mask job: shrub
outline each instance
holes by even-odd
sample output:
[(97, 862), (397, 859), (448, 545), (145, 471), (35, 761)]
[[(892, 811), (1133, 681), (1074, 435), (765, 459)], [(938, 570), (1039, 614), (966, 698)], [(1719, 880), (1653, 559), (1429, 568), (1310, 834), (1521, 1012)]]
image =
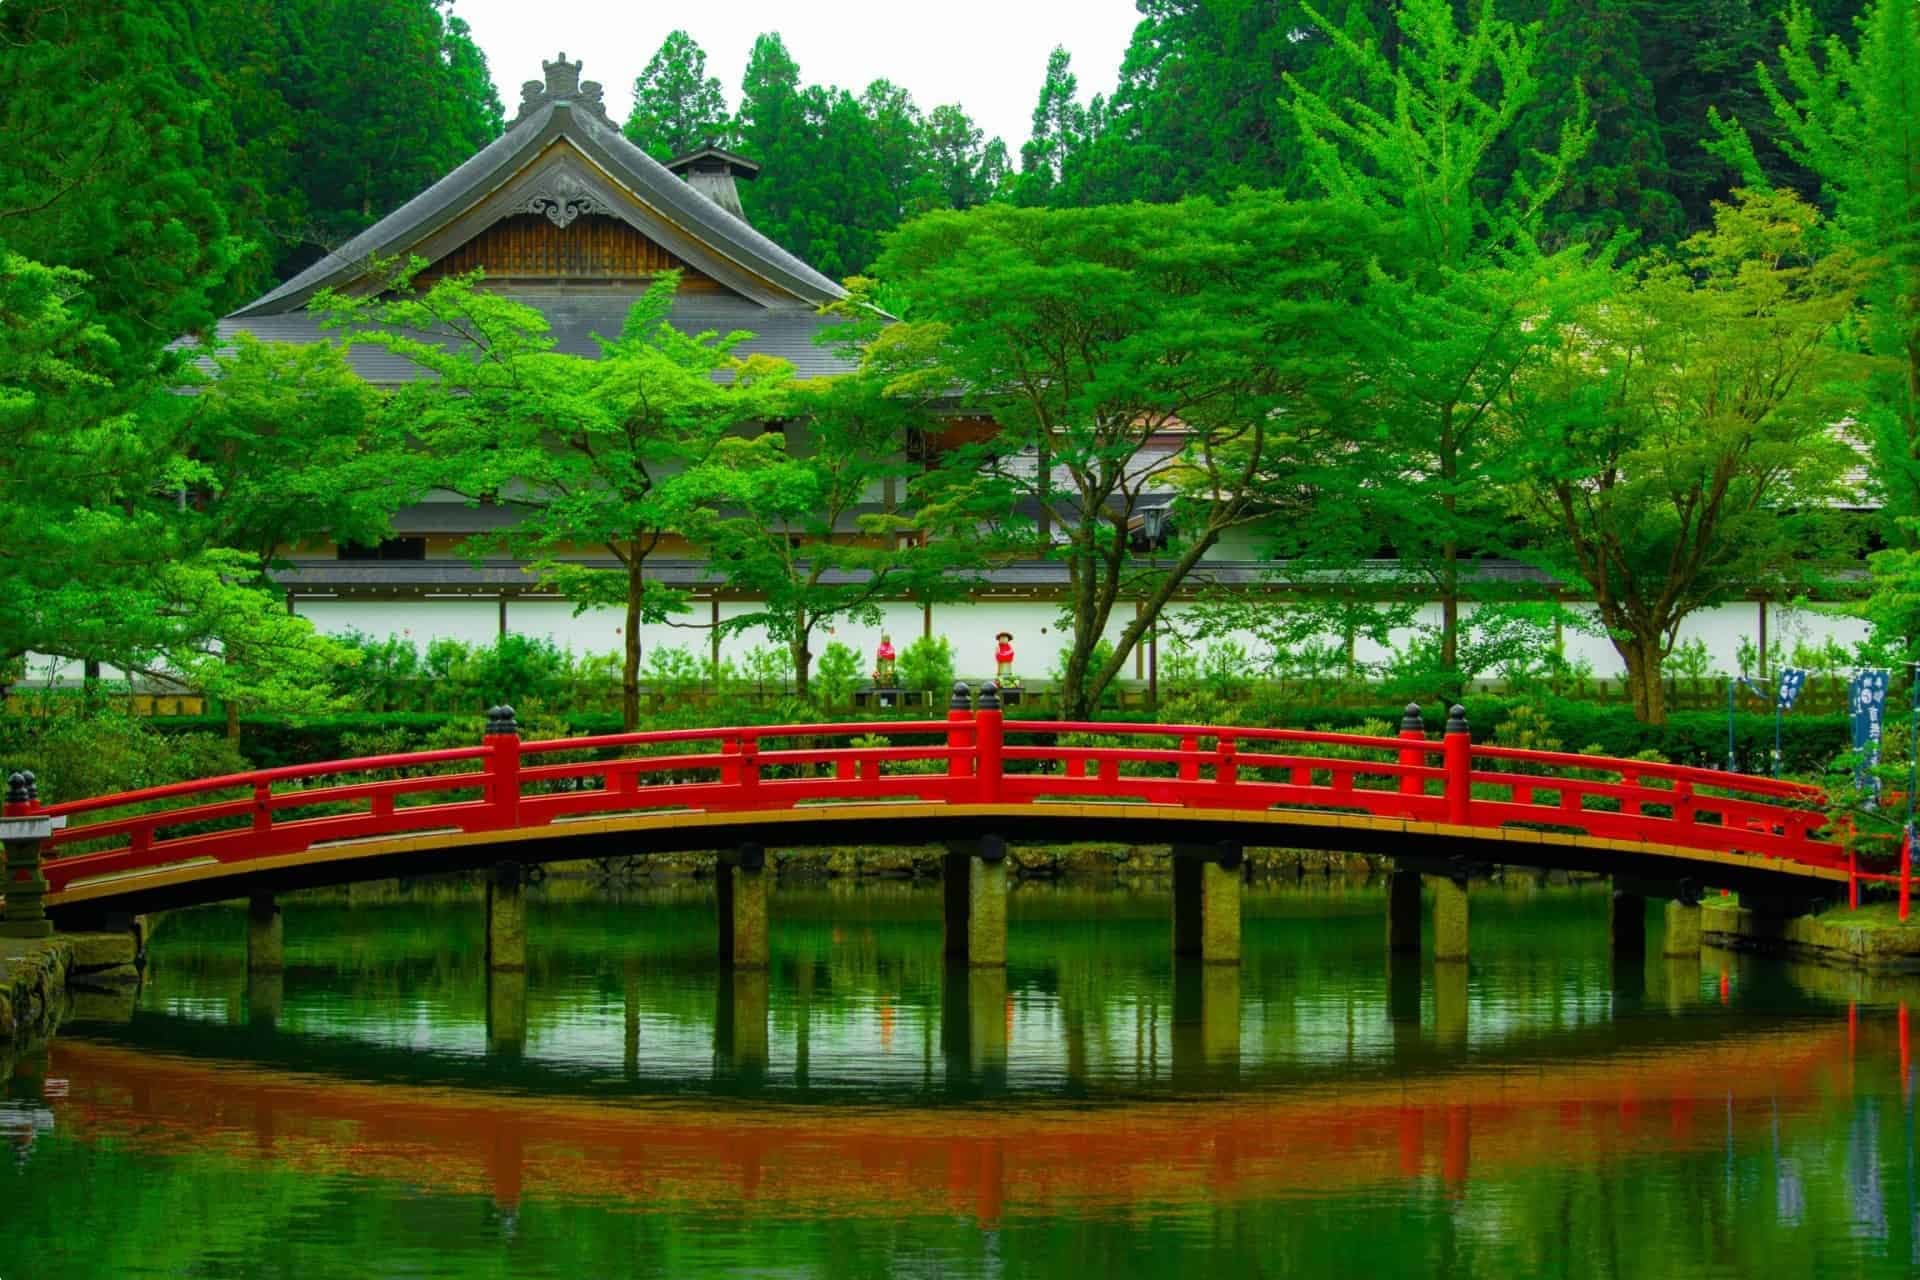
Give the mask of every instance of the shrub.
[(39, 721), (7, 721), (4, 744), (6, 771), (25, 769), (35, 772), (42, 802), (51, 803), (162, 785), (183, 780), (245, 771), (252, 766), (225, 737), (223, 719), (217, 733), (171, 733), (162, 731), (151, 721), (104, 712), (85, 716), (61, 716)]
[(944, 694), (955, 682), (955, 663), (950, 641), (945, 637), (922, 636), (911, 643), (900, 655), (898, 662), (899, 678), (902, 688)]
[(858, 653), (849, 646), (838, 641), (831, 641), (826, 647), (819, 659), (813, 678), (815, 694), (822, 706), (830, 708), (844, 705), (861, 678), (863, 665)]

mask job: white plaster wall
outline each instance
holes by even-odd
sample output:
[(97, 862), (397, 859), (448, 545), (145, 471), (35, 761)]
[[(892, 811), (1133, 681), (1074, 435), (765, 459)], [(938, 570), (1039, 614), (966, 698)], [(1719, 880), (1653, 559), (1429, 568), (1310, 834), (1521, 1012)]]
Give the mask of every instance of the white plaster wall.
[(1822, 610), (1811, 609), (1799, 610), (1777, 606), (1770, 609), (1769, 644), (1781, 663), (1791, 663), (1795, 640), (1810, 644), (1818, 643), (1823, 637), (1836, 641), (1850, 651), (1869, 636), (1872, 627), (1862, 619), (1842, 616)]
[(498, 638), (498, 600), (474, 600), (367, 601), (344, 599), (296, 599), (295, 612), (311, 621), (319, 632), (334, 635), (356, 630), (378, 640), (397, 635), (411, 640), (422, 653), (433, 639), (448, 637), (473, 645), (493, 644)]
[[(625, 649), (624, 610), (610, 606), (596, 607), (574, 617), (574, 605), (564, 600), (508, 600), (507, 628), (510, 633), (549, 640), (560, 648), (578, 655), (620, 653)], [(698, 658), (707, 654), (707, 632), (647, 623), (641, 627), (642, 663), (655, 647), (685, 647)], [(708, 605), (698, 601), (686, 620), (706, 620)]]

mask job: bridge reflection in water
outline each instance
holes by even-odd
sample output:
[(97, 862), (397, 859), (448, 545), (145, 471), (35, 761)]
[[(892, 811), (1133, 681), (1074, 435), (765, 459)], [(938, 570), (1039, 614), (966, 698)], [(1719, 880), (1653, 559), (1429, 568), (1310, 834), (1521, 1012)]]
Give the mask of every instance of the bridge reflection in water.
[[(1603, 894), (1522, 886), (1480, 892), (1481, 945), (1471, 966), (1380, 954), (1378, 891), (1249, 892), (1242, 965), (1176, 964), (1167, 946), (1165, 894), (1015, 892), (1007, 967), (955, 968), (942, 960), (936, 893), (885, 886), (783, 891), (769, 969), (728, 971), (715, 963), (710, 892), (674, 888), (607, 903), (552, 880), (531, 902), (537, 939), (523, 974), (489, 973), (470, 890), (292, 903), (286, 972), (248, 976), (232, 909), (175, 915), (159, 936), (150, 984), (128, 1022), (74, 1027), (11, 1086), (50, 1117), (43, 1138), (142, 1162), (207, 1161), (313, 1185), (394, 1186), (412, 1197), (482, 1197), (506, 1231), (529, 1205), (605, 1205), (710, 1220), (963, 1221), (996, 1233), (1024, 1220), (1232, 1213), (1235, 1207), (1415, 1194), (1463, 1205), (1469, 1189), (1578, 1177), (1638, 1180), (1649, 1167), (1726, 1168), (1730, 1196), (1747, 1197), (1755, 1153), (1786, 1151), (1811, 1191), (1780, 1185), (1781, 1206), (1825, 1194), (1823, 1151), (1844, 1171), (1869, 1167), (1894, 1254), (1904, 1249), (1896, 1147), (1909, 1060), (1900, 989), (1826, 971), (1784, 971), (1710, 950), (1703, 960), (1666, 961), (1652, 936), (1637, 968), (1613, 962)], [(1850, 1098), (1891, 1098), (1866, 1124)], [(1745, 1199), (1687, 1212), (1758, 1212)]]

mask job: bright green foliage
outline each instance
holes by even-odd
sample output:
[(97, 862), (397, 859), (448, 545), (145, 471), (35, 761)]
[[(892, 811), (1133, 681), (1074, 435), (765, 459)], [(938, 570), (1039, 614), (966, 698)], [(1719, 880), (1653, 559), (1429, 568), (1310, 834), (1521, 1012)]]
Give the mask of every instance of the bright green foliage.
[(283, 278), (317, 259), (442, 177), (502, 132), (504, 113), (485, 61), (466, 24), (441, 0), (191, 0), (204, 13), (208, 55), (235, 107), (233, 125), (265, 191), (252, 233), (260, 237), (273, 275)]
[(634, 83), (635, 102), (622, 130), (626, 136), (663, 163), (709, 144), (724, 147), (731, 145), (732, 123), (719, 79), (706, 75), (706, 53), (685, 30), (674, 30), (666, 38)]
[(755, 43), (743, 82), (737, 138), (741, 152), (764, 166), (759, 177), (740, 191), (747, 217), (759, 229), (830, 276), (841, 277), (863, 272), (879, 252), (881, 237), (907, 218), (927, 209), (968, 207), (998, 195), (1007, 182), (1005, 148), (996, 140), (982, 147), (980, 133), (959, 107), (941, 107), (925, 117), (902, 87), (877, 79), (858, 96), (837, 87), (802, 84), (798, 67), (777, 35), (762, 35)]
[(944, 696), (954, 686), (956, 675), (955, 662), (951, 642), (947, 636), (917, 636), (901, 651), (898, 661), (898, 674), (901, 687)]
[[(682, 487), (689, 472), (700, 472), (736, 428), (782, 416), (792, 367), (768, 357), (734, 354), (748, 333), (687, 335), (666, 322), (680, 277), (665, 272), (634, 305), (620, 334), (603, 338), (599, 360), (556, 353), (546, 320), (535, 308), (480, 288), (475, 277), (444, 277), (427, 290), (376, 301), (329, 296), (319, 303), (353, 331), (352, 338), (405, 356), (437, 376), (396, 394), (390, 408), (438, 465), (437, 482), (475, 501), (512, 507), (522, 518), (501, 534), (469, 540), (472, 555), (501, 550), (530, 561), (543, 583), (566, 594), (581, 609), (611, 603), (625, 607), (625, 709), (629, 727), (637, 723), (641, 625), (684, 610), (684, 591), (645, 577), (646, 562), (667, 535), (686, 529), (690, 502)], [(603, 550), (617, 561), (615, 570), (580, 564), (573, 557)]]
[(910, 404), (886, 396), (883, 378), (857, 374), (805, 385), (792, 395), (785, 430), (722, 443), (711, 466), (688, 476), (687, 492), (698, 500), (688, 528), (704, 546), (729, 590), (755, 598), (755, 605), (722, 624), (730, 631), (762, 629), (786, 646), (796, 694), (808, 697), (814, 635), (843, 619), (877, 625), (886, 600), (946, 600), (963, 595), (967, 585), (960, 573), (978, 558), (966, 524), (932, 486), (908, 486), (917, 469), (900, 445), (917, 416)]
[[(1882, 362), (1873, 375), (1866, 422), (1885, 504), (1886, 535), (1911, 550), (1920, 545), (1920, 364), (1920, 15), (1911, 3), (1876, 0), (1861, 18), (1856, 42), (1822, 35), (1812, 12), (1802, 3), (1791, 10), (1778, 76), (1763, 67), (1759, 80), (1779, 127), (1776, 136), (1792, 158), (1818, 176), (1834, 211), (1833, 232), (1855, 252), (1873, 259), (1865, 290), (1868, 344)], [(1738, 121), (1723, 121), (1722, 133), (1751, 177), (1759, 174)]]
[(1546, 219), (1544, 236), (1550, 240), (1604, 243), (1623, 230), (1649, 245), (1668, 243), (1682, 230), (1683, 209), (1666, 186), (1669, 170), (1652, 87), (1643, 68), (1638, 0), (1548, 0), (1543, 13), (1539, 50), (1540, 92), (1517, 120), (1514, 138), (1520, 147), (1551, 151), (1556, 147), (1563, 122), (1585, 115), (1593, 125), (1592, 143), (1567, 176), (1564, 191)]
[(1309, 8), (1307, 12), (1355, 74), (1368, 97), (1336, 101), (1289, 76), (1314, 178), (1336, 204), (1377, 218), (1387, 233), (1362, 312), (1374, 468), (1351, 492), (1370, 528), (1393, 543), (1403, 572), (1415, 574), (1437, 595), (1442, 607), (1441, 667), (1456, 670), (1461, 602), (1468, 589), (1462, 558), (1499, 543), (1503, 520), (1490, 497), (1488, 419), (1518, 372), (1542, 356), (1557, 331), (1553, 320), (1599, 285), (1579, 246), (1547, 258), (1537, 244), (1547, 210), (1589, 142), (1591, 130), (1578, 114), (1559, 122), (1551, 150), (1530, 150), (1518, 166), (1504, 162), (1523, 113), (1538, 97), (1536, 33), (1495, 16), (1491, 0), (1483, 0), (1464, 30), (1446, 0), (1406, 0), (1397, 13), (1398, 56), (1352, 37)]
[(406, 448), (405, 434), (377, 410), (375, 393), (353, 372), (336, 346), (267, 344), (241, 334), (229, 350), (209, 354), (214, 371), (194, 397), (186, 426), (190, 455), (173, 472), (179, 483), (203, 494), (208, 541), (252, 554), (259, 576), (296, 543), (316, 539), (373, 544), (389, 534), (389, 515), (425, 487), (424, 458)]
[(110, 0), (82, 0), (70, 4), (8, 3), (0, 11), (0, 245), (33, 260), (86, 272), (86, 289), (70, 293), (66, 306), (82, 318), (98, 321), (114, 341), (114, 372), (134, 378), (152, 369), (158, 349), (182, 334), (199, 331), (243, 295), (242, 246), (231, 233), (226, 196), (233, 188), (227, 170), (233, 143), (230, 125), (209, 100), (210, 83), (194, 44), (193, 7), (181, 0), (126, 5)]
[[(1347, 323), (1368, 242), (1365, 217), (1253, 195), (1221, 206), (1203, 201), (1072, 210), (1018, 209), (1002, 205), (926, 217), (897, 232), (877, 270), (913, 321), (883, 333), (869, 352), (873, 367), (893, 374), (896, 393), (960, 394), (967, 408), (993, 416), (1000, 429), (992, 441), (954, 449), (943, 460), (950, 475), (989, 482), (1004, 493), (997, 518), (1006, 537), (1068, 567), (1068, 613), (1074, 638), (1061, 705), (1072, 716), (1085, 712), (1124, 668), (1161, 609), (1227, 528), (1296, 509), (1339, 447), (1334, 441), (1349, 378)], [(1160, 556), (1135, 552), (1150, 510), (1170, 488), (1176, 542)], [(1117, 603), (1142, 603), (1105, 662), (1091, 662)]]
[(1070, 69), (1070, 53), (1057, 45), (1050, 53), (1038, 100), (1034, 109), (1031, 137), (1021, 148), (1021, 170), (1013, 195), (1024, 206), (1064, 202), (1054, 197), (1064, 177), (1070, 158), (1088, 146), (1095, 116), (1077, 100), (1077, 79)]
[(1687, 616), (1737, 593), (1758, 589), (1786, 597), (1849, 554), (1831, 510), (1858, 458), (1843, 426), (1859, 399), (1856, 360), (1832, 340), (1848, 321), (1863, 272), (1856, 257), (1844, 252), (1815, 257), (1818, 214), (1790, 193), (1745, 193), (1718, 213), (1714, 229), (1645, 264), (1625, 288), (1576, 317), (1551, 367), (1521, 381), (1510, 426), (1499, 435), (1522, 514), (1543, 532), (1529, 555), (1566, 582), (1584, 586), (1627, 668), (1638, 714), (1654, 723), (1665, 716), (1661, 669)]

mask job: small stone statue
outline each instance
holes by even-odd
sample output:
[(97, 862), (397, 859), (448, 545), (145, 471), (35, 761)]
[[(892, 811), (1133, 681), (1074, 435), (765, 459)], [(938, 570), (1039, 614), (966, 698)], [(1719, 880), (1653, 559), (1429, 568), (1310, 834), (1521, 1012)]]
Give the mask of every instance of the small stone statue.
[(1004, 688), (1018, 683), (1013, 668), (1015, 654), (1011, 643), (1012, 637), (1011, 633), (1003, 631), (996, 635), (997, 646), (995, 653), (997, 668), (997, 682)]
[(877, 687), (892, 688), (896, 682), (895, 664), (897, 656), (895, 648), (888, 634), (883, 633), (876, 654), (876, 664), (872, 679)]

